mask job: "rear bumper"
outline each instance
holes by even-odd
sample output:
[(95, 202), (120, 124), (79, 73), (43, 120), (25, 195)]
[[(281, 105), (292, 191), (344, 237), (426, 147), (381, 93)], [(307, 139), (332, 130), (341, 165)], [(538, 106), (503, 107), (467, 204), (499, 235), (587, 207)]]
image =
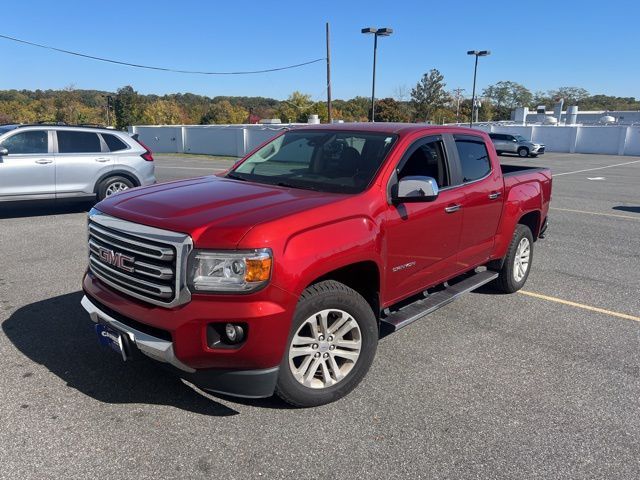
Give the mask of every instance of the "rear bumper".
[(105, 323), (126, 336), (127, 349), (135, 349), (150, 358), (161, 363), (179, 376), (201, 388), (209, 391), (248, 398), (258, 398), (271, 396), (274, 391), (278, 376), (279, 367), (249, 370), (213, 369), (195, 369), (185, 364), (175, 356), (173, 342), (141, 331), (123, 321), (116, 318), (85, 295), (81, 300), (81, 304), (88, 313), (92, 321), (96, 323)]

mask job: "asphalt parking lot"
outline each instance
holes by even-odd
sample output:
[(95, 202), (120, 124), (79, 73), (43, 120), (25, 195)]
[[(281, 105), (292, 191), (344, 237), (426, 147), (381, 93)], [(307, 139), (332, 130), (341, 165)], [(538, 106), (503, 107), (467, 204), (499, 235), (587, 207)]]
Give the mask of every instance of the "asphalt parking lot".
[[(483, 288), (382, 340), (373, 367), (359, 388), (339, 402), (315, 409), (293, 410), (274, 399), (248, 401), (204, 395), (145, 360), (126, 365), (114, 354), (98, 346), (91, 322), (80, 305), (80, 282), (86, 263), (86, 205), (14, 207), (0, 209), (0, 366), (0, 478), (14, 478), (404, 478), (640, 478), (640, 157), (628, 157), (548, 153), (536, 159), (502, 158), (502, 162), (550, 166), (554, 171), (553, 198), (548, 237), (536, 244), (532, 271), (524, 292), (501, 296)], [(231, 160), (157, 155), (157, 175), (160, 181), (208, 174), (229, 167)]]

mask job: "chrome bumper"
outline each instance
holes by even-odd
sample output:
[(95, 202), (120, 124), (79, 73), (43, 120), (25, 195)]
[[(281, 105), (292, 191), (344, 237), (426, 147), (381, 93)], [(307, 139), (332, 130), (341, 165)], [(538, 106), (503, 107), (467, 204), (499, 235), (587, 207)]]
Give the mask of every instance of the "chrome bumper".
[(96, 323), (102, 322), (127, 335), (131, 343), (135, 345), (143, 354), (155, 360), (169, 364), (185, 372), (193, 373), (196, 370), (184, 364), (179, 360), (175, 356), (172, 342), (149, 335), (124, 324), (105, 313), (92, 303), (90, 299), (85, 295), (81, 300), (81, 304), (85, 310), (89, 313), (91, 320)]

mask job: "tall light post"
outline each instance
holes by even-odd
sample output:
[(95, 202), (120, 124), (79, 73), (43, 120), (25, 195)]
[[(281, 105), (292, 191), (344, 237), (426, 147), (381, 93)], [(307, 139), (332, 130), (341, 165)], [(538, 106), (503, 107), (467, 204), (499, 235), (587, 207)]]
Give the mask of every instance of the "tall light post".
[(390, 28), (379, 28), (370, 27), (361, 29), (361, 33), (366, 34), (373, 34), (374, 36), (373, 70), (372, 91), (371, 104), (371, 121), (375, 123), (375, 87), (376, 65), (377, 46), (378, 36), (390, 36), (394, 31)]
[(473, 118), (476, 108), (475, 97), (476, 77), (477, 73), (478, 57), (483, 56), (488, 56), (491, 52), (487, 50), (478, 51), (476, 50), (472, 50), (467, 52), (468, 55), (474, 55), (475, 57), (474, 76), (473, 80), (472, 101), (472, 107), (471, 116), (469, 124), (470, 128), (473, 126)]

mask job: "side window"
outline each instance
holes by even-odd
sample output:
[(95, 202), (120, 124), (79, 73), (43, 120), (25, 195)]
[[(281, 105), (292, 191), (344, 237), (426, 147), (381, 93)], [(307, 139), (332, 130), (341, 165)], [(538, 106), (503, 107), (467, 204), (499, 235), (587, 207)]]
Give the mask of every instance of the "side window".
[(97, 153), (101, 152), (101, 145), (100, 140), (97, 134), (92, 132), (69, 131), (57, 130), (58, 148), (58, 153)]
[(9, 154), (44, 154), (48, 153), (48, 132), (43, 130), (31, 130), (15, 134), (3, 141), (0, 145), (8, 150)]
[(110, 152), (125, 150), (128, 148), (127, 144), (115, 135), (102, 133), (102, 137), (108, 147)]
[(446, 159), (444, 152), (443, 144), (441, 140), (435, 140), (421, 145), (411, 154), (398, 173), (398, 180), (408, 176), (427, 176), (435, 179), (439, 188), (448, 187), (450, 183)]
[(456, 139), (455, 141), (461, 165), (463, 180), (465, 183), (480, 179), (489, 174), (491, 170), (490, 160), (484, 142), (480, 141), (465, 140), (461, 139)]

